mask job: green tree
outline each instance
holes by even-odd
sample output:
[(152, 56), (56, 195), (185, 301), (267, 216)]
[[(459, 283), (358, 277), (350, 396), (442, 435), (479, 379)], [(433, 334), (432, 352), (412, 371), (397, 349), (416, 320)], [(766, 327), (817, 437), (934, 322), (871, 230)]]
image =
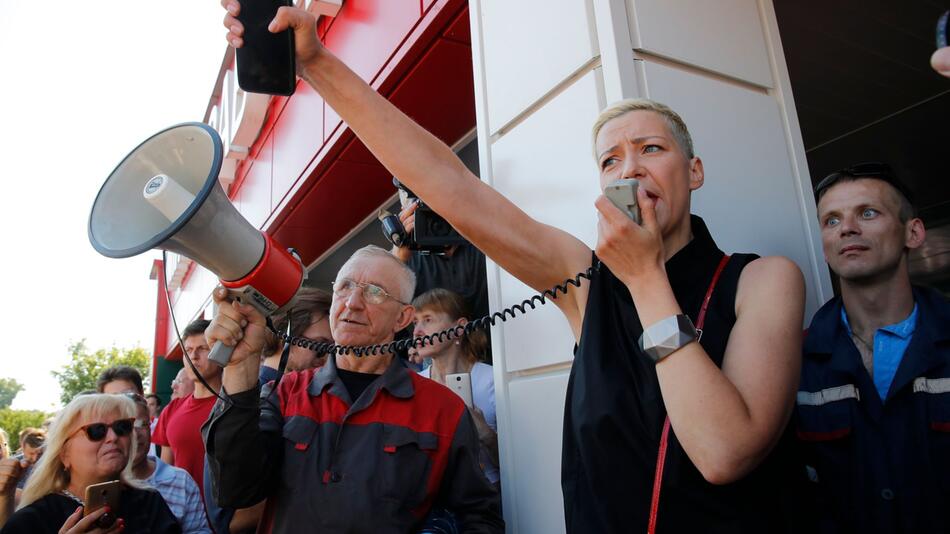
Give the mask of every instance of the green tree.
[(12, 403), (18, 393), (24, 389), (24, 386), (14, 379), (10, 378), (0, 378), (0, 409), (8, 408)]
[(98, 377), (103, 370), (118, 365), (126, 365), (136, 368), (142, 375), (143, 381), (147, 379), (151, 365), (151, 357), (149, 352), (140, 347), (129, 349), (113, 347), (109, 349), (100, 349), (93, 352), (86, 346), (85, 339), (68, 346), (71, 357), (70, 361), (58, 371), (51, 372), (60, 384), (61, 392), (61, 401), (65, 405), (77, 394), (86, 390), (95, 389)]
[(10, 450), (15, 452), (19, 447), (19, 434), (22, 429), (28, 427), (34, 427), (39, 428), (50, 414), (34, 410), (15, 410), (8, 408), (0, 409), (0, 427), (7, 432), (10, 439)]

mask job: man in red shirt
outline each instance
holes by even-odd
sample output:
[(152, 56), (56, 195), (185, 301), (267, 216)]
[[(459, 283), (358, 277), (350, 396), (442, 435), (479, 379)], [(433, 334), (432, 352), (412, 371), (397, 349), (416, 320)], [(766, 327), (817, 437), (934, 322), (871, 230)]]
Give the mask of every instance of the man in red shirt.
[(214, 392), (220, 389), (222, 368), (208, 360), (209, 348), (203, 332), (209, 326), (209, 321), (201, 319), (191, 322), (182, 333), (185, 355), (192, 363), (200, 375), (215, 391), (210, 390), (196, 378), (192, 367), (186, 361), (184, 368), (188, 376), (194, 380), (194, 392), (188, 396), (172, 400), (161, 414), (152, 437), (154, 443), (162, 446), (161, 459), (167, 463), (184, 469), (192, 476), (199, 487), (203, 487), (203, 471), (205, 450), (200, 431), (201, 426), (207, 419), (216, 399)]

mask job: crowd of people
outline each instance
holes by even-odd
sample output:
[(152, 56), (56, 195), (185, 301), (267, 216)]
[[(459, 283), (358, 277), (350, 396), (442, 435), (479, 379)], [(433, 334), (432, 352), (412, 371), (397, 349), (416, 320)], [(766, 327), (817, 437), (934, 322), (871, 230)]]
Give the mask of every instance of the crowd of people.
[[(159, 395), (145, 393), (139, 371), (122, 365), (102, 372), (95, 391), (79, 393), (45, 428), (24, 428), (14, 455), (0, 429), (0, 533), (160, 532), (223, 533), (268, 532), (491, 533), (504, 531), (493, 372), (486, 331), (414, 345), (406, 354), (319, 353), (284, 343), (274, 331), (342, 346), (361, 347), (390, 343), (408, 329), (417, 338), (460, 327), (485, 314), (485, 255), (539, 292), (594, 266), (591, 279), (554, 300), (577, 340), (565, 404), (561, 472), (567, 532), (950, 532), (950, 365), (950, 304), (938, 292), (911, 284), (907, 254), (924, 243), (926, 231), (914, 208), (913, 194), (886, 163), (858, 163), (827, 176), (814, 188), (824, 256), (840, 291), (814, 315), (803, 333), (805, 279), (790, 259), (720, 251), (702, 218), (690, 213), (691, 197), (706, 178), (682, 117), (663, 104), (639, 98), (608, 106), (594, 124), (592, 138), (602, 188), (617, 180), (638, 179), (639, 224), (602, 196), (598, 200), (598, 243), (594, 250), (561, 230), (539, 223), (469, 172), (447, 147), (412, 122), (325, 49), (316, 38), (313, 14), (283, 7), (271, 29), (295, 31), (299, 75), (325, 98), (387, 168), (472, 242), (435, 255), (367, 246), (354, 253), (338, 272), (330, 292), (305, 287), (271, 329), (256, 308), (229, 299), (223, 287), (214, 290), (215, 317), (193, 321), (181, 332), (184, 367), (171, 383), (172, 399), (163, 409)], [(223, 0), (230, 44), (243, 44), (236, 0)], [(222, 368), (209, 360), (209, 347), (218, 341), (235, 348), (229, 364)], [(456, 395), (445, 385), (467, 374), (471, 395)], [(416, 204), (405, 203), (400, 218), (411, 231)], [(121, 489), (105, 506), (91, 505), (108, 496), (107, 486)]]

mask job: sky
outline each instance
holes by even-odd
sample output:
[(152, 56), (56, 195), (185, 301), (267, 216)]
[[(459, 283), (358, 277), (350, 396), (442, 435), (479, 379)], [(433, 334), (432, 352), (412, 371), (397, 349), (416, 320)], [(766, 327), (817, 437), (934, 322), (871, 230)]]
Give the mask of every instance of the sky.
[(100, 186), (124, 156), (150, 135), (177, 123), (202, 120), (226, 49), (222, 7), (217, 0), (99, 0), (82, 2), (19, 0), (0, 0), (0, 209), (3, 233), (0, 269), (5, 304), (0, 305), (0, 332), (3, 338), (0, 360), (0, 377), (16, 379), (26, 387), (13, 402), (13, 408), (51, 410), (59, 406), (59, 387), (50, 372), (68, 362), (68, 345), (83, 338), (91, 349), (140, 346), (152, 351), (157, 288), (149, 275), (155, 251), (130, 259), (111, 259), (99, 255), (88, 242), (87, 227), (89, 212)]

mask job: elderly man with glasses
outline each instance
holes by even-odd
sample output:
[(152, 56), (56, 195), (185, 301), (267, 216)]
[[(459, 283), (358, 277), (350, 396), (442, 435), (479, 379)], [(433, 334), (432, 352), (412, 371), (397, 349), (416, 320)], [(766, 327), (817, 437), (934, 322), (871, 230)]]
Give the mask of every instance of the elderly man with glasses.
[(924, 244), (925, 228), (915, 214), (910, 193), (887, 164), (871, 162), (852, 166), (827, 176), (815, 189), (825, 259), (840, 283), (840, 296), (829, 301), (815, 314), (805, 339), (802, 375), (796, 409), (798, 435), (803, 444), (822, 532), (914, 533), (950, 531), (950, 515), (945, 511), (950, 494), (950, 304), (938, 292), (911, 285), (908, 269), (908, 252)]
[[(218, 401), (204, 430), (217, 498), (221, 504), (241, 507), (269, 498), (260, 530), (272, 532), (298, 532), (301, 528), (323, 532), (410, 532), (418, 528), (433, 506), (450, 510), (457, 518), (463, 532), (503, 532), (498, 495), (482, 473), (478, 463), (479, 444), (473, 422), (461, 400), (444, 387), (414, 373), (390, 352), (360, 356), (351, 351), (329, 357), (324, 367), (286, 374), (272, 392), (273, 383), (261, 389), (257, 379), (265, 334), (265, 319), (251, 307), (226, 300), (224, 290), (214, 293), (219, 310), (207, 332), (209, 345), (219, 340), (236, 348), (222, 378), (224, 402)], [(333, 339), (339, 346), (362, 347), (388, 343), (413, 320), (412, 298), (415, 274), (387, 251), (371, 245), (357, 251), (341, 268), (334, 284), (329, 323)]]

